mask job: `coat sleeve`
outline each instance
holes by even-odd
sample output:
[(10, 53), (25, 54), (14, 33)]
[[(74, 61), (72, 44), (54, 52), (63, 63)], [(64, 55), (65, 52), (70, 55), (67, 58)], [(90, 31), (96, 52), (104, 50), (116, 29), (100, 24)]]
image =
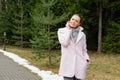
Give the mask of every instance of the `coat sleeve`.
[(83, 48), (85, 59), (90, 61), (89, 54), (88, 56), (87, 50), (86, 39), (86, 35), (84, 33), (84, 39)]
[(69, 29), (65, 27), (66, 28), (62, 28), (58, 30), (58, 39), (61, 45), (66, 46), (68, 46), (70, 41), (71, 31), (71, 29)]

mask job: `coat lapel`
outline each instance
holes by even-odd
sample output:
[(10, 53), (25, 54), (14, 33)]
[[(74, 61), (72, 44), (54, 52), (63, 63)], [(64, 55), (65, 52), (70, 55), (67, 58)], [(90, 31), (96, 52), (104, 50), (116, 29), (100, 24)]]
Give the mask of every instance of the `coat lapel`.
[(83, 33), (84, 32), (79, 31), (78, 36), (76, 42), (77, 44), (82, 37)]

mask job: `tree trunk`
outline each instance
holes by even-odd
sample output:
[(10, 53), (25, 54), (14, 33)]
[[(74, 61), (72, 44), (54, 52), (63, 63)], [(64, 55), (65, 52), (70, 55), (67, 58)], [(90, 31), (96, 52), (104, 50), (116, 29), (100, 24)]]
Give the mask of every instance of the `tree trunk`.
[(49, 47), (48, 45), (48, 50), (49, 62), (50, 66), (52, 63), (51, 59), (51, 55), (50, 51), (51, 53), (50, 41), (50, 7), (48, 7), (48, 22), (49, 20), (48, 27), (48, 43)]
[(6, 13), (8, 9), (7, 0), (5, 0), (5, 7)]
[(23, 10), (22, 5), (22, 1), (19, 1), (19, 6), (21, 10), (20, 11), (20, 23), (21, 31), (20, 36), (21, 34), (21, 40), (20, 44), (23, 49)]
[(2, 12), (2, 1), (0, 0), (0, 12)]
[(22, 26), (23, 20), (23, 14), (21, 12), (21, 18), (20, 22), (21, 28), (21, 46), (23, 49), (23, 24)]
[(102, 0), (99, 0), (99, 22), (98, 35), (98, 53), (101, 53), (101, 46), (102, 34)]

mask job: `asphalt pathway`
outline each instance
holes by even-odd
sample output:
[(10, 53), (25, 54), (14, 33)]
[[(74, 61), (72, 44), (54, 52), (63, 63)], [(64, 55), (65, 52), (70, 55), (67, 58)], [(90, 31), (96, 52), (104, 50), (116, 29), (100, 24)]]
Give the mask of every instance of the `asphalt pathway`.
[(23, 67), (14, 62), (14, 61), (1, 53), (0, 54), (0, 80), (38, 80), (32, 73)]

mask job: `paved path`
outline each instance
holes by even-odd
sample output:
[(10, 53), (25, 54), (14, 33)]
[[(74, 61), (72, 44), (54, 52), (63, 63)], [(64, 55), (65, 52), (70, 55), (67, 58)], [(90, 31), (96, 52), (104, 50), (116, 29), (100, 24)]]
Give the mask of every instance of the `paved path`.
[(9, 58), (1, 53), (0, 54), (0, 80), (38, 80), (35, 76), (26, 69), (14, 62)]

